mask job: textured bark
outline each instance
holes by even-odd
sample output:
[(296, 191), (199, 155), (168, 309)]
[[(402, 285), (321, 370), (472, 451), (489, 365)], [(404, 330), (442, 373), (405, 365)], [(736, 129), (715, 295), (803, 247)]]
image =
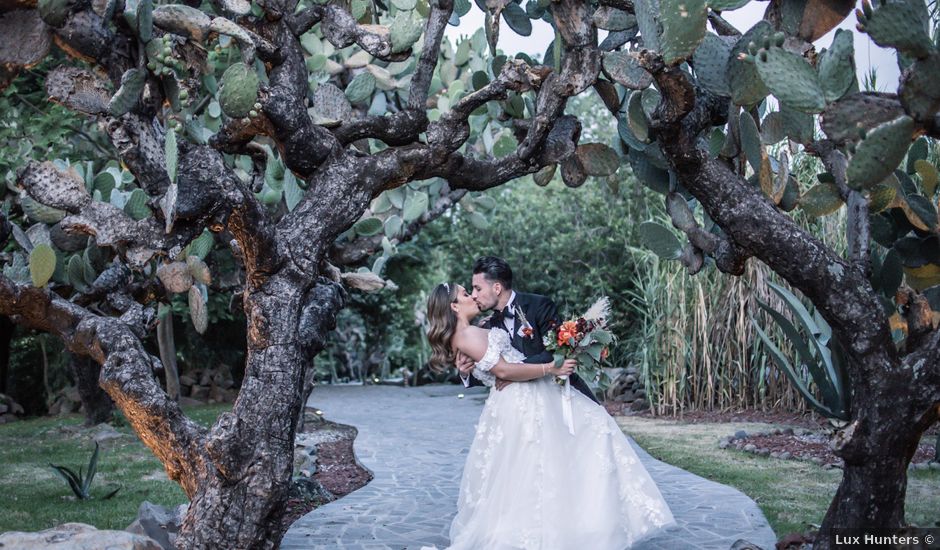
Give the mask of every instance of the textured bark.
[[(846, 261), (813, 236), (798, 227), (793, 220), (719, 160), (711, 160), (698, 144), (700, 131), (722, 116), (708, 96), (698, 95), (680, 69), (666, 67), (654, 53), (643, 52), (643, 63), (655, 78), (664, 98), (655, 112), (651, 126), (679, 180), (742, 253), (760, 259), (813, 302), (846, 350), (853, 405), (851, 424), (836, 434), (831, 444), (845, 461), (844, 477), (823, 522), (816, 548), (830, 548), (829, 536), (834, 528), (897, 527), (903, 525), (906, 469), (923, 433), (937, 420), (937, 407), (940, 402), (940, 333), (931, 327), (907, 342), (906, 355), (899, 354), (891, 338), (887, 318), (868, 279), (865, 246), (856, 241), (851, 248), (852, 261)], [(859, 218), (865, 211), (856, 204), (857, 211), (850, 214), (850, 223), (855, 224), (856, 239), (867, 239), (865, 222)], [(840, 159), (831, 157), (826, 161), (839, 171)]]
[(314, 362), (312, 361), (306, 366), (301, 394), (300, 404), (296, 422), (296, 433), (300, 433), (304, 431), (305, 423), (305, 410), (310, 397), (315, 386), (315, 376), (316, 370)]
[(168, 313), (158, 321), (157, 328), (157, 334), (160, 359), (164, 369), (166, 385), (166, 391), (170, 399), (175, 401), (179, 401), (180, 393), (180, 385), (178, 368), (176, 360), (176, 350), (174, 336), (173, 317), (173, 313)]
[[(427, 118), (428, 93), (446, 24), (453, 10), (453, 0), (432, 0), (421, 52), (413, 72), (408, 103), (392, 116), (357, 119), (330, 130), (313, 123), (307, 111), (308, 75), (299, 36), (318, 23), (326, 38), (339, 49), (355, 43), (386, 62), (408, 58), (412, 51), (393, 53), (387, 28), (358, 24), (341, 5), (314, 5), (296, 13), (294, 0), (261, 0), (265, 18), (237, 18), (245, 33), (239, 44), (243, 57), (256, 52), (269, 76), (259, 92), (260, 113), (250, 120), (230, 121), (203, 147), (180, 138), (176, 186), (171, 185), (166, 169), (161, 91), (151, 75), (141, 102), (121, 118), (108, 115), (104, 105), (110, 90), (118, 89), (123, 71), (143, 64), (138, 43), (117, 13), (113, 27), (84, 4), (76, 4), (54, 40), (69, 53), (104, 70), (57, 68), (46, 83), (50, 98), (98, 119), (123, 162), (150, 197), (154, 216), (136, 221), (115, 207), (90, 199), (73, 177), (44, 165), (30, 164), (18, 177), (26, 192), (41, 202), (55, 201), (70, 213), (60, 227), (95, 236), (98, 245), (113, 248), (127, 268), (108, 268), (86, 294), (68, 302), (49, 290), (15, 284), (0, 274), (0, 315), (11, 315), (16, 323), (55, 334), (76, 354), (89, 356), (101, 365), (100, 384), (192, 501), (177, 542), (180, 548), (276, 548), (293, 464), (294, 435), (309, 385), (314, 360), (346, 299), (344, 289), (328, 277), (336, 274), (328, 259), (334, 256), (346, 264), (361, 261), (381, 240), (360, 241), (347, 251), (330, 249), (336, 238), (359, 219), (375, 195), (415, 180), (439, 176), (449, 179), (450, 189), (430, 211), (404, 229), (404, 239), (455, 204), (468, 190), (489, 188), (572, 156), (580, 136), (580, 123), (563, 115), (566, 101), (595, 81), (601, 66), (588, 7), (579, 0), (561, 0), (552, 4), (570, 47), (560, 74), (511, 58), (494, 81), (461, 99), (433, 125)], [(141, 342), (157, 321), (151, 302), (166, 295), (158, 283), (132, 283), (129, 274), (155, 260), (174, 258), (207, 227), (214, 232), (226, 231), (233, 253), (244, 272), (242, 304), (247, 320), (246, 372), (234, 407), (206, 431), (186, 418), (152, 375), (159, 360), (146, 353)], [(263, 162), (263, 149), (254, 139), (261, 136), (276, 146), (286, 167), (306, 180), (308, 192), (292, 211), (276, 219), (224, 162), (221, 152), (247, 154)], [(536, 117), (516, 124), (519, 150), (501, 159), (474, 158), (457, 152), (470, 136), (469, 114), (487, 102), (507, 98), (509, 92), (536, 91)], [(364, 138), (381, 139), (390, 147), (370, 156), (348, 145)], [(158, 202), (175, 192), (174, 209), (161, 209)], [(161, 346), (168, 378), (172, 369), (168, 345)], [(218, 0), (217, 14), (233, 11)], [(8, 231), (0, 218), (0, 244)]]
[(110, 397), (99, 386), (99, 378), (101, 367), (88, 357), (69, 354), (69, 369), (75, 379), (84, 414), (86, 426), (91, 426), (110, 421), (112, 417), (113, 403)]
[(0, 393), (7, 393), (7, 384), (9, 373), (9, 369), (10, 349), (15, 326), (11, 320), (6, 315), (0, 315)]

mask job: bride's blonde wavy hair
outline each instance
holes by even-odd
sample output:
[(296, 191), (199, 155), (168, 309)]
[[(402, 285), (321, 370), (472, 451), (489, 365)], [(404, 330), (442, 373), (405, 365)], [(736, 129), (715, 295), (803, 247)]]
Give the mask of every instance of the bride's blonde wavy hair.
[(453, 283), (443, 283), (436, 286), (428, 298), (427, 318), (429, 323), (427, 336), (432, 352), (429, 361), (429, 368), (438, 374), (454, 364), (455, 356), (451, 346), (451, 340), (455, 332), (457, 321), (457, 316), (450, 306), (457, 301), (457, 285)]

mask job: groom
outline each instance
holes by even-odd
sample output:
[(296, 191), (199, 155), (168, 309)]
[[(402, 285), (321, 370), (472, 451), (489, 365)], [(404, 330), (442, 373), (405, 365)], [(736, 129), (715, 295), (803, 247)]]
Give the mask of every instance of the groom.
[[(526, 363), (544, 363), (552, 360), (552, 355), (544, 348), (543, 337), (561, 322), (556, 305), (545, 296), (514, 291), (512, 287), (512, 271), (508, 263), (501, 258), (489, 256), (480, 258), (473, 264), (472, 295), (481, 311), (493, 310), (492, 314), (480, 323), (483, 328), (509, 331), (513, 348), (523, 353)], [(465, 386), (471, 386), (483, 384), (470, 376), (474, 362), (463, 354), (457, 354), (457, 366)], [(570, 376), (571, 385), (594, 401), (598, 402), (588, 385), (575, 373)], [(511, 382), (497, 380), (497, 390), (501, 389)]]

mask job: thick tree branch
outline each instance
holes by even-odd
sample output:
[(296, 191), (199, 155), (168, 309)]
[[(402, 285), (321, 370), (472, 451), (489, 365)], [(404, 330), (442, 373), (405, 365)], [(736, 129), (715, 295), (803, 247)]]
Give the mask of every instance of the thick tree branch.
[(338, 5), (332, 4), (325, 5), (314, 4), (289, 18), (287, 23), (291, 33), (298, 38), (319, 22), (324, 36), (337, 48), (344, 48), (356, 43), (364, 50), (376, 57), (388, 61), (400, 61), (408, 58), (411, 53), (410, 49), (403, 52), (394, 53), (388, 28), (380, 25), (359, 25), (347, 11)]
[(869, 244), (871, 238), (868, 205), (868, 200), (858, 191), (848, 187), (846, 174), (847, 160), (840, 150), (836, 149), (833, 143), (829, 141), (820, 142), (816, 141), (811, 148), (812, 152), (821, 158), (828, 172), (832, 174), (841, 197), (847, 206), (846, 235), (848, 244), (847, 251), (849, 260), (854, 264), (857, 269), (867, 277), (871, 275)]
[(647, 69), (651, 71), (663, 96), (652, 122), (667, 157), (676, 171), (679, 182), (696, 197), (708, 213), (741, 250), (760, 259), (808, 297), (817, 307), (845, 344), (849, 353), (858, 359), (880, 356), (884, 362), (858, 361), (860, 365), (886, 364), (898, 361), (890, 335), (886, 317), (867, 278), (812, 235), (798, 227), (790, 217), (781, 212), (758, 191), (720, 162), (709, 158), (697, 145), (697, 137), (684, 127), (682, 119), (695, 106), (695, 95), (686, 75), (677, 69), (665, 67), (651, 52), (645, 51), (641, 56)]
[(453, 10), (453, 0), (430, 0), (431, 9), (425, 31), (425, 42), (412, 79), (408, 102), (408, 108), (415, 111), (426, 112), (428, 93), (433, 72), (437, 64), (440, 53), (440, 47), (445, 28)]
[(101, 385), (122, 411), (140, 438), (163, 463), (170, 478), (179, 482), (189, 496), (195, 493), (200, 477), (205, 476), (207, 460), (203, 450), (206, 431), (197, 424), (185, 417), (178, 405), (166, 396), (152, 372), (156, 358), (149, 355), (128, 325), (117, 319), (97, 316), (45, 289), (16, 284), (0, 273), (0, 314), (10, 316), (18, 324), (53, 334), (61, 339), (71, 352), (90, 357), (102, 365)]
[(378, 116), (369, 116), (344, 123), (335, 130), (334, 134), (343, 146), (365, 138), (378, 139), (389, 145), (398, 146), (414, 143), (420, 134), (427, 129), (428, 122), (426, 109), (415, 110), (407, 109), (390, 115)]
[[(269, 74), (269, 87), (259, 100), (265, 115), (273, 126), (273, 137), (277, 143), (286, 166), (303, 177), (309, 176), (340, 144), (329, 131), (314, 124), (306, 109), (305, 101), (308, 87), (304, 55), (299, 42), (283, 22), (276, 26), (276, 35), (271, 39), (282, 52), (283, 62), (272, 67)], [(218, 142), (213, 142), (213, 146), (218, 146)]]
[(922, 330), (918, 336), (917, 343), (909, 348), (910, 352), (904, 359), (904, 366), (912, 370), (912, 379), (909, 388), (916, 388), (915, 392), (920, 397), (918, 401), (925, 407), (934, 406), (940, 411), (940, 330)]

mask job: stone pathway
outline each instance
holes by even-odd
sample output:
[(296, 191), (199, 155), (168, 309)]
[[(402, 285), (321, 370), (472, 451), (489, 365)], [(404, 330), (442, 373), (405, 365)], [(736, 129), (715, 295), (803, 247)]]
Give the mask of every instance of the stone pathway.
[[(363, 488), (307, 514), (292, 525), (282, 541), (281, 549), (418, 549), (423, 545), (447, 546), (450, 521), (456, 513), (458, 489), (464, 463), (486, 395), (486, 388), (465, 389), (458, 386), (427, 386), (416, 388), (341, 385), (316, 387), (308, 404), (322, 409), (327, 419), (356, 426), (360, 430), (354, 448), (361, 463), (375, 474), (374, 480)], [(736, 489), (710, 481), (652, 458), (630, 439), (642, 461), (658, 485), (679, 524), (634, 548), (641, 550), (727, 549), (741, 537), (767, 550), (774, 548), (776, 537), (755, 502)]]

